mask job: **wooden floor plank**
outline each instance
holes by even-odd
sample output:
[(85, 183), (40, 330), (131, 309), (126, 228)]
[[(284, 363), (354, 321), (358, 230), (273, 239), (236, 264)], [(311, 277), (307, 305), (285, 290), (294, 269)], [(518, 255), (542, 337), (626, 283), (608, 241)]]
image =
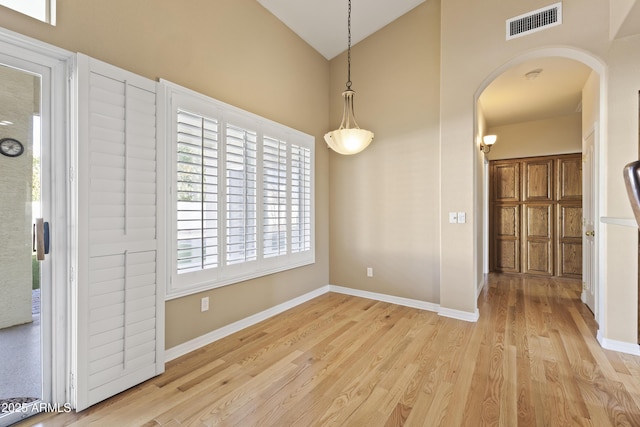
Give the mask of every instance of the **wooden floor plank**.
[(603, 350), (596, 340), (596, 325), (591, 313), (580, 301), (581, 283), (575, 280), (491, 274), (478, 300), (480, 318), (477, 324), (446, 318), (431, 312), (339, 294), (324, 295), (168, 363), (164, 374), (79, 413), (60, 414), (46, 413), (29, 419), (18, 425), (57, 426), (148, 426), (211, 425), (268, 427), (339, 425), (348, 426), (523, 426), (640, 426), (640, 357)]

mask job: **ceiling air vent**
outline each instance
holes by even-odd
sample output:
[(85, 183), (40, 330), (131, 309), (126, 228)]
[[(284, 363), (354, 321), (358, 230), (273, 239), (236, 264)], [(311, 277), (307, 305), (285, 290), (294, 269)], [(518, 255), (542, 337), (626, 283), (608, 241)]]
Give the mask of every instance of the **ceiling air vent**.
[(506, 39), (508, 40), (522, 36), (558, 25), (562, 24), (562, 3), (561, 2), (521, 15), (510, 19), (506, 21)]

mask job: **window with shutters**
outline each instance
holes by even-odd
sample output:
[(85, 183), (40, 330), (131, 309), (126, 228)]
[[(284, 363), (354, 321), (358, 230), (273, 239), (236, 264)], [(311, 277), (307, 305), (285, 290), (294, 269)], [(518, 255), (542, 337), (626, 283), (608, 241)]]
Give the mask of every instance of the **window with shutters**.
[(173, 216), (170, 227), (172, 261), (170, 267), (167, 297), (173, 298), (313, 263), (315, 259), (314, 248), (313, 184), (314, 138), (305, 134), (162, 80), (168, 156), (173, 168), (168, 185), (168, 198)]
[(287, 146), (286, 142), (272, 138), (265, 137), (263, 141), (263, 244), (265, 257), (273, 257), (287, 254), (287, 226), (288, 222), (287, 183), (289, 176), (287, 169)]
[(257, 260), (257, 133), (234, 125), (226, 124), (225, 153), (225, 176), (226, 180), (225, 203), (226, 222), (225, 243), (225, 264), (229, 265), (249, 262)]
[(218, 121), (181, 110), (176, 111), (176, 181), (175, 185), (176, 203), (176, 239), (177, 273), (184, 273), (218, 267), (218, 255)]

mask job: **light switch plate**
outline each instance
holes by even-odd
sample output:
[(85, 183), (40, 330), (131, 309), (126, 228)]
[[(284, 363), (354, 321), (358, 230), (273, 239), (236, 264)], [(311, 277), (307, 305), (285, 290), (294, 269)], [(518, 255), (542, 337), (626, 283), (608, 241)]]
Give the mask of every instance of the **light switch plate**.
[(466, 213), (464, 212), (458, 212), (457, 215), (457, 222), (461, 224), (462, 224), (466, 222)]
[(457, 213), (455, 212), (449, 212), (449, 223), (451, 223), (453, 224), (458, 222), (457, 217)]

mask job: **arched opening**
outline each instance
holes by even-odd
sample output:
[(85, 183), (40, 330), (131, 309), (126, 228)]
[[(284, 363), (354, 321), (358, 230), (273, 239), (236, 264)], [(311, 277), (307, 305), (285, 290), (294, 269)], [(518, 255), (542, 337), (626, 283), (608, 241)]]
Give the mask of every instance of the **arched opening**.
[[(583, 217), (587, 222), (579, 231), (585, 247), (592, 250), (582, 250), (582, 277), (586, 281), (582, 299), (592, 309), (601, 329), (606, 318), (602, 314), (603, 290), (599, 279), (600, 269), (599, 246), (603, 240), (596, 219), (603, 200), (599, 191), (600, 173), (599, 161), (606, 135), (605, 123), (606, 104), (605, 65), (597, 58), (580, 50), (568, 48), (547, 48), (529, 52), (511, 60), (495, 70), (485, 79), (476, 92), (475, 99), (475, 126), (476, 143), (475, 179), (476, 205), (481, 211), (476, 222), (478, 255), (475, 266), (486, 275), (489, 271), (490, 236), (489, 231), (489, 160), (512, 157), (538, 156), (567, 153), (578, 150), (583, 153), (584, 182)], [(543, 126), (557, 126), (566, 129), (573, 127), (574, 136), (578, 133), (579, 142), (574, 141), (565, 146), (558, 146), (556, 141), (545, 141)], [(480, 150), (482, 136), (497, 129), (505, 133), (503, 147), (499, 147), (500, 137), (488, 155)], [(513, 132), (521, 132), (524, 136), (520, 145), (508, 147), (509, 140), (513, 141)], [(590, 240), (582, 238), (585, 231), (594, 232)], [(573, 95), (569, 95), (568, 86), (572, 87)]]

